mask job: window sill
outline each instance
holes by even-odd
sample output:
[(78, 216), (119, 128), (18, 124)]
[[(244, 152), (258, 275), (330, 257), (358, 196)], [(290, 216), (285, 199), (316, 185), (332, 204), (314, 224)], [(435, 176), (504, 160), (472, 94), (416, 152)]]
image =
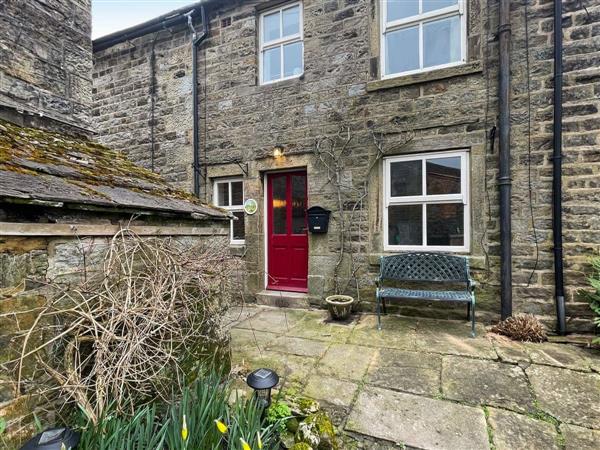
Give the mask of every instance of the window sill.
[(475, 61), (466, 64), (409, 75), (386, 79), (368, 82), (366, 90), (370, 92), (397, 87), (413, 85), (450, 78), (478, 73), (482, 72), (482, 65), (481, 61)]
[(245, 244), (234, 243), (230, 243), (229, 249), (232, 256), (243, 256), (245, 252), (246, 246), (245, 248)]
[(298, 85), (304, 82), (305, 74), (303, 74), (296, 77), (272, 82), (263, 84), (258, 83), (257, 87), (260, 89), (269, 90), (275, 90), (280, 88), (284, 88)]

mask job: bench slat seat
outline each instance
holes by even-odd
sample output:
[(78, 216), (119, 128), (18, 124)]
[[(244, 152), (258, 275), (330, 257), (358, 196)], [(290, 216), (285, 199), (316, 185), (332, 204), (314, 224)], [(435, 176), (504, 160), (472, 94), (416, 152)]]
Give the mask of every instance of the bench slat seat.
[(445, 301), (466, 302), (470, 303), (472, 301), (471, 296), (468, 292), (462, 291), (443, 291), (421, 290), (416, 290), (397, 288), (384, 288), (380, 290), (380, 296), (383, 298), (395, 298), (418, 299), (426, 300)]
[[(474, 290), (475, 284), (470, 276), (468, 258), (460, 256), (439, 253), (417, 252), (380, 257), (380, 272), (377, 282), (377, 289), (376, 293), (377, 303), (378, 329), (381, 329), (381, 306), (386, 313), (386, 300), (397, 299), (409, 299), (418, 300), (467, 303), (467, 317), (471, 322), (471, 335), (475, 337), (475, 295)], [(422, 285), (426, 284), (462, 286), (462, 289), (452, 290), (431, 290), (431, 286), (424, 285), (424, 289), (409, 289), (397, 287), (398, 282)], [(393, 282), (391, 286), (385, 286), (386, 282)]]

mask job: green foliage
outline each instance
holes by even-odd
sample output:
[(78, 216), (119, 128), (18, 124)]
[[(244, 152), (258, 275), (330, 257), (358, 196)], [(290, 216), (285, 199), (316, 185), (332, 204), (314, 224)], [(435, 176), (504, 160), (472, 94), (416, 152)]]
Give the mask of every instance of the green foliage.
[(291, 417), (292, 413), (290, 407), (286, 403), (281, 401), (277, 401), (270, 406), (267, 410), (266, 415), (267, 422), (270, 424), (279, 424), (279, 431), (282, 432), (285, 430), (286, 426), (285, 421)]
[(230, 425), (229, 436), (229, 449), (239, 449), (240, 438), (247, 442), (253, 450), (259, 449), (258, 442), (260, 440), (264, 449), (273, 449), (278, 448), (280, 434), (276, 433), (281, 423), (277, 422), (270, 424), (263, 419), (262, 415), (263, 409), (258, 405), (256, 400), (253, 397), (251, 400), (243, 402), (236, 402), (235, 407), (230, 411), (229, 420)]
[(136, 450), (157, 449), (162, 447), (165, 441), (166, 423), (162, 424), (157, 412), (156, 406), (146, 406), (138, 409), (132, 417), (124, 417), (108, 412), (100, 418), (98, 423), (95, 427), (82, 410), (82, 426), (81, 439), (77, 447), (86, 450)]
[(33, 413), (33, 416), (35, 428), (37, 433), (41, 433), (44, 429), (39, 418), (36, 413)]
[[(124, 417), (111, 412), (104, 415), (96, 427), (83, 415), (81, 449), (86, 450), (124, 450), (167, 449), (172, 450), (221, 449), (240, 450), (242, 440), (248, 444), (252, 450), (259, 449), (259, 439), (264, 450), (276, 448), (278, 441), (277, 429), (281, 424), (276, 421), (272, 425), (262, 418), (262, 408), (252, 399), (248, 401), (239, 399), (229, 404), (230, 387), (219, 371), (211, 370), (200, 376), (189, 386), (182, 389), (181, 397), (166, 405), (151, 405), (138, 408), (132, 417)], [(217, 427), (217, 419), (226, 428), (224, 432)]]
[[(600, 328), (600, 256), (594, 256), (589, 259), (589, 261), (592, 267), (592, 273), (587, 279), (593, 291), (581, 291), (581, 293), (589, 302), (591, 308), (596, 315), (594, 322), (596, 326)], [(600, 344), (600, 336), (592, 341), (597, 344)]]
[(5, 441), (3, 435), (5, 433), (7, 426), (7, 422), (5, 418), (1, 417), (0, 418), (0, 443), (4, 445), (5, 445)]
[(305, 443), (295, 443), (291, 450), (312, 450), (312, 447), (309, 445)]
[[(221, 378), (217, 372), (211, 372), (193, 383), (190, 388), (184, 388), (180, 401), (172, 405), (169, 414), (170, 422), (168, 426), (166, 442), (169, 449), (174, 450), (190, 448), (189, 449), (213, 448), (212, 443), (218, 443), (222, 438), (213, 420), (219, 419), (225, 422), (228, 412), (228, 386), (221, 386)], [(185, 415), (188, 431), (188, 436), (186, 440), (182, 440), (183, 419)]]

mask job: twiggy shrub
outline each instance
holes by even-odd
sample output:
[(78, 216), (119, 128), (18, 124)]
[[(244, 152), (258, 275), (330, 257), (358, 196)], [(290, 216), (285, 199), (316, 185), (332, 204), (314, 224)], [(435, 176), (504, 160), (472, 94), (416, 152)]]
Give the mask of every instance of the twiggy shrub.
[[(40, 393), (58, 392), (59, 403), (76, 402), (93, 422), (97, 422), (109, 405), (118, 413), (133, 412), (139, 406), (159, 399), (168, 400), (181, 389), (178, 381), (197, 371), (197, 364), (208, 350), (213, 350), (226, 340), (222, 319), (228, 307), (236, 286), (236, 260), (230, 256), (227, 243), (216, 239), (200, 243), (180, 239), (140, 237), (128, 229), (122, 229), (109, 242), (100, 270), (96, 270), (79, 285), (66, 288), (60, 285), (51, 286), (52, 292), (38, 319), (25, 334), (21, 343), (21, 356), (17, 362), (16, 375), (18, 385), (23, 383), (22, 369), (25, 358), (35, 358), (48, 376), (32, 378), (30, 385)], [(49, 336), (41, 345), (33, 344), (30, 336)], [(50, 352), (53, 358), (44, 357), (44, 352)]]
[(514, 340), (529, 342), (542, 342), (547, 340), (547, 336), (544, 327), (538, 319), (531, 314), (519, 314), (500, 322), (492, 328), (493, 332), (504, 335)]

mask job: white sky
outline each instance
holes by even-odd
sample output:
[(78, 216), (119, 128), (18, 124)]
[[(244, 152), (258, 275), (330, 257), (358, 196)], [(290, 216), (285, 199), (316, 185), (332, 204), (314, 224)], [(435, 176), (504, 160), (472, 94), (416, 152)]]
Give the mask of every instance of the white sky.
[(197, 0), (92, 0), (92, 38), (94, 39), (129, 27), (146, 21), (189, 4), (194, 4)]

